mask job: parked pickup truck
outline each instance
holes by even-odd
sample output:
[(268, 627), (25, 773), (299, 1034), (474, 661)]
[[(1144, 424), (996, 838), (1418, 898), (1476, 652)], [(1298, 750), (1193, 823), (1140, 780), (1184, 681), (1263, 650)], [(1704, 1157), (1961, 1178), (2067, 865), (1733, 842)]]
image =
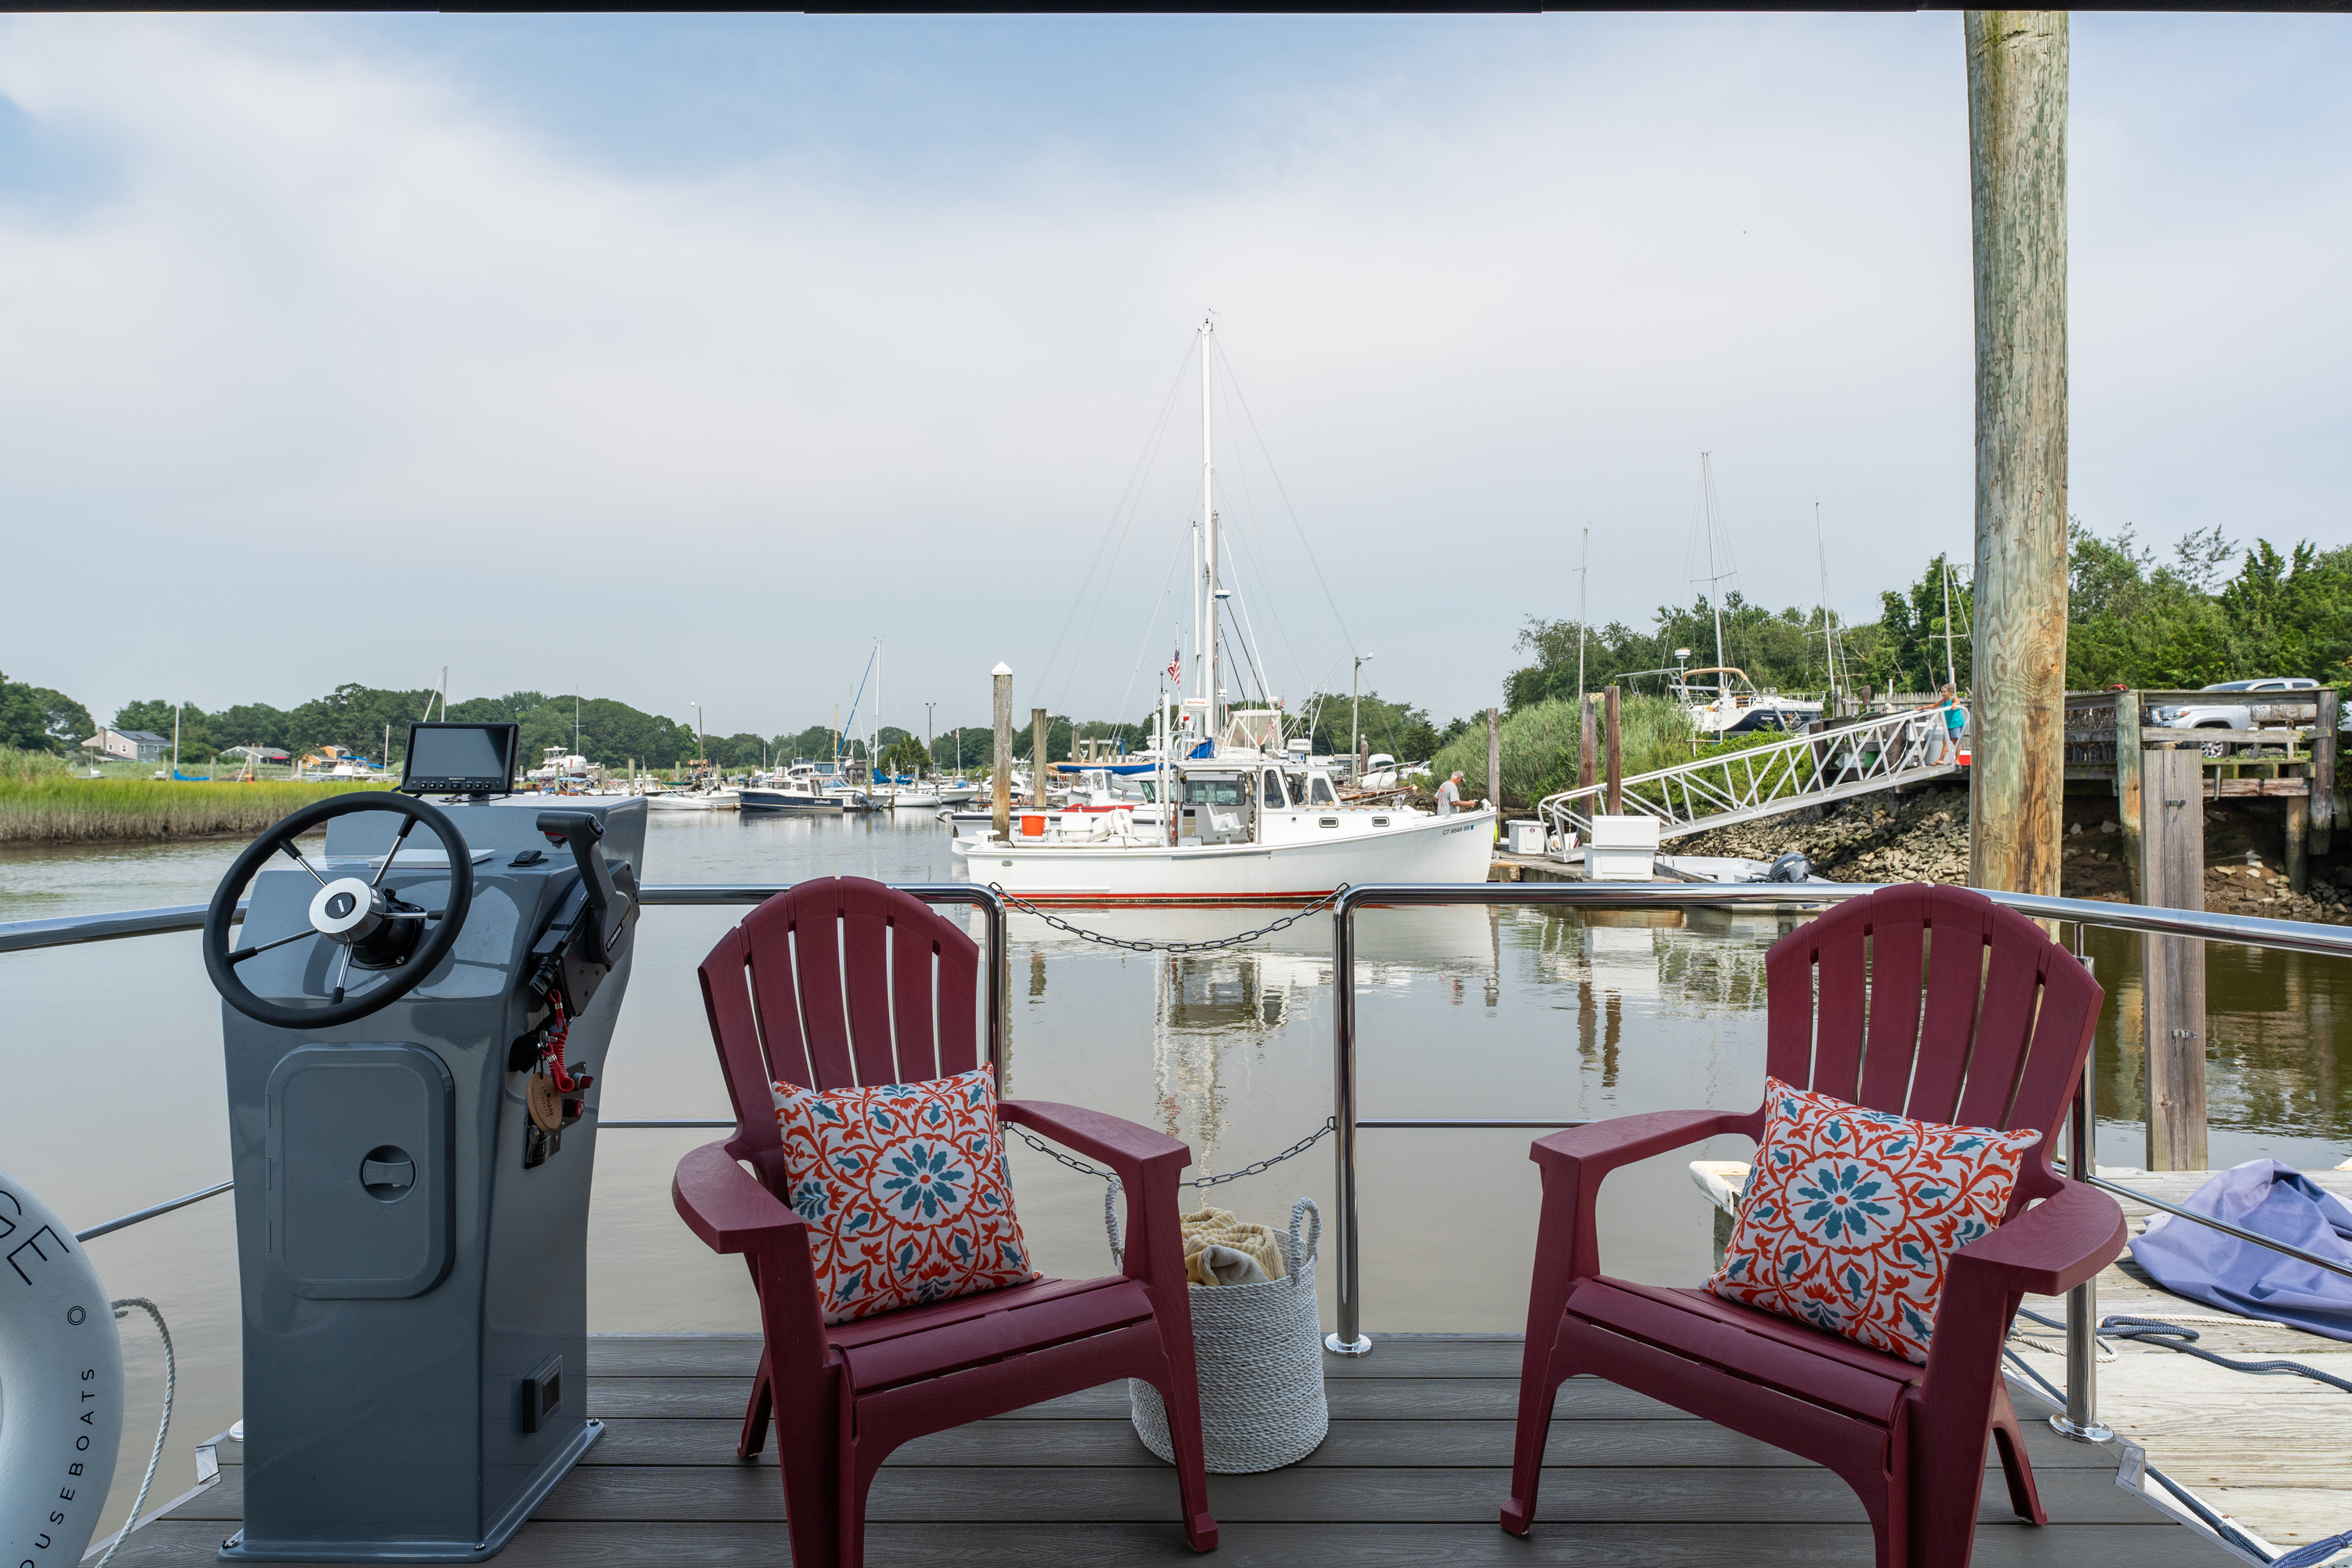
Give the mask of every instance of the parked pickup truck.
[[(2201, 692), (2216, 694), (2212, 702), (2169, 703), (2155, 707), (2149, 720), (2157, 726), (2187, 729), (2252, 730), (2264, 725), (2292, 725), (2313, 722), (2316, 716), (2315, 694), (2321, 683), (2305, 678), (2269, 678), (2216, 683), (2203, 688)], [(2339, 726), (2352, 730), (2352, 704), (2339, 713)], [(2207, 746), (2208, 754), (2221, 754), (2219, 743)]]

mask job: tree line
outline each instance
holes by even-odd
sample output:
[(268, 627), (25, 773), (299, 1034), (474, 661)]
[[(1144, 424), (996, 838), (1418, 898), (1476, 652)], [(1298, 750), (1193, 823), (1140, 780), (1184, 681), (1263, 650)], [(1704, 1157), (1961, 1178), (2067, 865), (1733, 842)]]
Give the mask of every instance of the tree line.
[[(2076, 520), (2070, 526), (2067, 687), (2077, 691), (2114, 687), (2192, 689), (2225, 679), (2301, 676), (2342, 687), (2352, 683), (2352, 545), (2325, 551), (2305, 541), (2282, 551), (2264, 539), (2242, 548), (2227, 542), (2218, 526), (2187, 533), (2162, 559), (2128, 528), (2104, 539)], [(1969, 564), (1937, 554), (1903, 588), (1881, 592), (1878, 618), (1852, 624), (1832, 614), (1825, 633), (1822, 607), (1769, 610), (1732, 591), (1722, 604), (1722, 662), (1741, 668), (1760, 689), (1815, 693), (1829, 689), (1834, 656), (1837, 688), (1931, 692), (1949, 678), (1965, 692), (1970, 687), (1973, 589)], [(1618, 622), (1582, 627), (1585, 690), (1615, 683), (1650, 691), (1665, 688), (1661, 670), (1716, 664), (1714, 613), (1703, 597), (1688, 606), (1660, 605), (1646, 630)], [(1579, 623), (1530, 616), (1517, 645), (1531, 660), (1506, 678), (1505, 704), (1513, 710), (1578, 693)]]

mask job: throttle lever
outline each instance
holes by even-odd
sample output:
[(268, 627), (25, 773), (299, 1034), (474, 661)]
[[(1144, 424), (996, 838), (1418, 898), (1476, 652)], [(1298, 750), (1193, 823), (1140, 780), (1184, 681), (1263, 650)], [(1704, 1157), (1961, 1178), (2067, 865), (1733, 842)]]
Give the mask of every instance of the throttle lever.
[(602, 819), (587, 812), (551, 810), (538, 813), (535, 826), (552, 844), (570, 847), (581, 874), (585, 900), (595, 916), (599, 959), (610, 953), (623, 926), (625, 903), (596, 844), (605, 834)]

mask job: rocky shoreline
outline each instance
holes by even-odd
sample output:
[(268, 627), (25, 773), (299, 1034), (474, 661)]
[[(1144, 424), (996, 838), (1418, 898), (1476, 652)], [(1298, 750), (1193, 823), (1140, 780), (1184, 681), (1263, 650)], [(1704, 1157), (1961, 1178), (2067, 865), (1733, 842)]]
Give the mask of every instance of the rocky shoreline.
[[(1671, 854), (1741, 857), (1767, 861), (1792, 849), (1806, 855), (1819, 876), (1843, 881), (1967, 881), (1969, 841), (1968, 796), (1966, 789), (1931, 789), (1883, 795), (1701, 834), (1669, 845)], [(2335, 854), (2311, 858), (2304, 894), (2290, 891), (2284, 866), (2284, 830), (2278, 806), (2222, 802), (2207, 805), (2205, 906), (2207, 911), (2352, 925), (2352, 832), (2340, 833)], [(2120, 902), (2131, 901), (2115, 800), (2105, 795), (2073, 795), (2065, 802), (2062, 895)]]

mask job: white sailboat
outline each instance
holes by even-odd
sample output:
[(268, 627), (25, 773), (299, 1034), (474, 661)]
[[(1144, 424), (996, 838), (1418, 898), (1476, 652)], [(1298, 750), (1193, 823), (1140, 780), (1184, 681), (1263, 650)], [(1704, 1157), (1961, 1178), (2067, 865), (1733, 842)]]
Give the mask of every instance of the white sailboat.
[(1199, 330), (1202, 383), (1201, 574), (1196, 580), (1192, 693), (1181, 699), (1181, 715), (1162, 694), (1150, 773), (1129, 775), (1145, 798), (1128, 806), (1016, 809), (1003, 838), (985, 830), (957, 837), (950, 848), (965, 877), (1035, 902), (1189, 902), (1292, 901), (1322, 896), (1340, 885), (1379, 881), (1484, 881), (1491, 862), (1497, 813), (1488, 805), (1443, 817), (1406, 806), (1343, 806), (1329, 773), (1290, 748), (1279, 705), (1228, 711), (1222, 678), (1219, 524), (1214, 506), (1212, 405), (1213, 327), (1204, 321)]

